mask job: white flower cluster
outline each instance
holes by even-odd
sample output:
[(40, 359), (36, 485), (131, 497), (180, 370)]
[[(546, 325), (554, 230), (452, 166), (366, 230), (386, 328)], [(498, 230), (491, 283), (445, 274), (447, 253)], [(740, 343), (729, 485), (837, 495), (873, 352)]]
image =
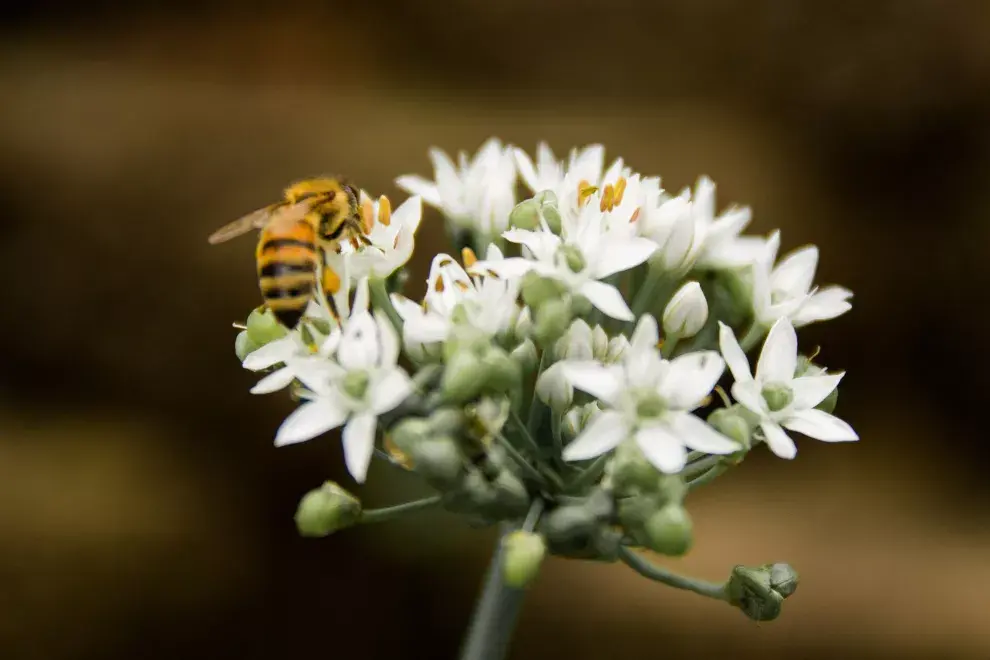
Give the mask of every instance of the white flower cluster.
[[(415, 397), (422, 415), (439, 406), (475, 406), (480, 401), (507, 401), (509, 420), (529, 420), (518, 428), (493, 433), (527, 439), (570, 465), (607, 454), (623, 446), (634, 447), (662, 474), (681, 474), (701, 458), (736, 454), (762, 442), (780, 457), (793, 458), (796, 446), (784, 429), (828, 442), (858, 439), (851, 427), (825, 410), (843, 374), (830, 374), (799, 354), (795, 328), (837, 317), (850, 309), (850, 290), (813, 286), (819, 251), (809, 246), (778, 260), (779, 231), (766, 238), (741, 234), (752, 218), (748, 208), (734, 206), (718, 213), (713, 182), (703, 176), (692, 189), (670, 195), (658, 179), (635, 173), (619, 158), (606, 167), (604, 149), (599, 144), (574, 151), (559, 161), (547, 145), (539, 145), (535, 161), (523, 151), (492, 138), (473, 157), (461, 152), (457, 165), (439, 149), (431, 150), (435, 180), (410, 175), (397, 178), (397, 186), (415, 195), (370, 232), (371, 245), (335, 256), (334, 268), (347, 274), (337, 307), (349, 310), (336, 320), (318, 303), (296, 330), (244, 356), (245, 368), (271, 371), (253, 390), (259, 394), (292, 385), (304, 401), (276, 433), (276, 444), (299, 443), (342, 425), (347, 467), (356, 480), (363, 482), (379, 436), (376, 419)], [(420, 200), (440, 210), (453, 230), (469, 236), (481, 259), (468, 247), (458, 257), (438, 254), (433, 260), (421, 301), (387, 289), (385, 279), (409, 260), (420, 217)], [(719, 390), (735, 426), (700, 417), (729, 366), (733, 403)], [(400, 362), (400, 340), (408, 368), (440, 375), (419, 393)], [(753, 376), (745, 354), (767, 337)], [(519, 179), (534, 195), (516, 204)], [(529, 454), (537, 472), (546, 458)]]

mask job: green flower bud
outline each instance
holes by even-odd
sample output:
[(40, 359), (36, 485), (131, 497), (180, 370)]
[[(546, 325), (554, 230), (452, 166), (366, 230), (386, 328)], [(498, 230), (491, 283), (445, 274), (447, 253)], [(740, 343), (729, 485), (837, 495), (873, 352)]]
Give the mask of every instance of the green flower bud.
[(508, 419), (511, 411), (510, 401), (501, 397), (484, 397), (479, 401), (466, 407), (465, 411), (467, 416), (469, 435), (480, 440), (491, 436), (500, 432)]
[(247, 320), (247, 332), (253, 343), (260, 347), (266, 344), (286, 336), (287, 332), (286, 328), (279, 323), (271, 311), (263, 307), (259, 307), (252, 311)]
[(595, 310), (589, 299), (582, 295), (573, 295), (570, 299), (570, 310), (573, 317), (587, 317)]
[(781, 613), (783, 601), (796, 591), (799, 576), (788, 564), (776, 563), (753, 568), (737, 565), (733, 570), (727, 585), (727, 594), (729, 602), (738, 608), (751, 619), (758, 621), (768, 621), (776, 619)]
[(522, 377), (522, 370), (506, 351), (498, 347), (491, 346), (482, 359), (481, 367), (486, 373), (486, 386), (495, 392), (508, 392), (521, 387)]
[(295, 520), (299, 533), (306, 537), (325, 537), (336, 531), (353, 525), (360, 519), (362, 510), (360, 500), (333, 482), (327, 481), (320, 488), (312, 490), (301, 499), (295, 515)]
[(777, 383), (769, 383), (762, 388), (762, 395), (770, 410), (774, 412), (781, 410), (785, 408), (792, 403), (794, 397), (791, 388), (785, 384)]
[(534, 199), (538, 201), (541, 207), (550, 206), (556, 206), (558, 202), (558, 199), (552, 190), (546, 190), (538, 192), (534, 195)]
[(647, 520), (661, 508), (660, 498), (654, 493), (643, 493), (634, 495), (620, 497), (617, 501), (617, 516), (619, 521), (626, 530), (640, 541), (646, 543), (643, 529)]
[(623, 335), (617, 335), (609, 340), (608, 350), (604, 361), (607, 363), (614, 363), (619, 361), (624, 357), (625, 353), (629, 346), (629, 340)]
[(536, 346), (531, 339), (527, 338), (514, 349), (513, 349), (509, 356), (518, 364), (523, 373), (527, 374), (536, 370), (539, 364), (540, 357)]
[(544, 204), (541, 210), (542, 212), (543, 218), (552, 232), (559, 235), (562, 229), (562, 220), (561, 215), (555, 203), (553, 204)]
[(599, 522), (593, 511), (579, 505), (565, 505), (556, 508), (544, 515), (541, 521), (541, 530), (546, 538), (552, 542), (564, 544), (587, 537), (595, 530)]
[(672, 556), (682, 556), (692, 547), (692, 522), (686, 510), (680, 505), (670, 504), (653, 513), (647, 520), (644, 526), (645, 536), (651, 549), (661, 554)]
[(574, 396), (574, 391), (573, 387), (564, 375), (561, 363), (555, 363), (541, 373), (536, 382), (535, 390), (538, 398), (550, 407), (554, 412), (559, 413), (563, 412), (571, 406)]
[(365, 370), (354, 370), (347, 373), (344, 377), (341, 386), (344, 392), (354, 399), (359, 400), (363, 400), (367, 392), (367, 389), (370, 382), (370, 376)]
[(601, 412), (596, 401), (580, 406), (572, 408), (564, 415), (561, 428), (563, 434), (567, 439), (572, 440), (577, 437), (594, 416)]
[(681, 504), (687, 494), (688, 490), (683, 477), (679, 474), (666, 474), (660, 473), (657, 484), (657, 491), (660, 501), (663, 505), (676, 504)]
[(465, 414), (461, 409), (452, 407), (441, 407), (432, 412), (428, 418), (429, 427), (431, 432), (435, 434), (444, 434), (455, 435), (460, 432), (466, 423)]
[(734, 406), (730, 408), (721, 408), (714, 411), (708, 416), (707, 420), (710, 425), (724, 435), (740, 444), (742, 451), (748, 450), (752, 446), (751, 441), (752, 426), (746, 416), (737, 412)]
[(567, 291), (566, 287), (556, 279), (541, 276), (533, 272), (529, 272), (522, 278), (521, 287), (521, 292), (525, 303), (534, 310), (539, 309), (545, 302), (560, 299)]
[(480, 357), (488, 348), (491, 342), (488, 336), (482, 331), (469, 325), (455, 325), (451, 334), (447, 341), (443, 343), (444, 361), (449, 361), (457, 352), (470, 352)]
[(447, 363), (441, 381), (441, 390), (446, 400), (458, 403), (463, 403), (477, 397), (486, 384), (487, 374), (480, 359), (475, 353), (463, 350), (454, 354)]
[(592, 330), (592, 355), (594, 359), (604, 362), (608, 361), (609, 341), (610, 341), (607, 333), (600, 325), (596, 325)]
[(579, 249), (571, 245), (564, 244), (558, 250), (558, 257), (561, 258), (571, 271), (575, 273), (580, 273), (587, 267), (587, 263), (583, 255)]
[(496, 506), (498, 494), (492, 485), (480, 470), (475, 469), (468, 472), (467, 476), (463, 480), (460, 487), (466, 496), (472, 511), (486, 511)]
[(693, 337), (701, 330), (708, 318), (709, 311), (706, 299), (698, 282), (692, 281), (684, 285), (676, 292), (667, 305), (662, 316), (662, 325), (665, 335), (681, 338)]
[(492, 483), (494, 488), (498, 505), (503, 509), (505, 517), (511, 517), (515, 515), (524, 515), (529, 508), (531, 501), (530, 496), (523, 482), (511, 470), (502, 470)]
[(235, 354), (241, 362), (244, 362), (247, 356), (262, 347), (252, 341), (247, 331), (240, 331), (235, 339)]
[(509, 216), (509, 225), (522, 229), (529, 230), (534, 230), (539, 226), (540, 216), (540, 202), (535, 199), (527, 199), (514, 207)]
[(538, 344), (545, 347), (550, 346), (566, 332), (572, 319), (570, 304), (567, 299), (558, 298), (554, 300), (546, 301), (535, 313), (534, 338)]
[(608, 470), (616, 493), (620, 495), (629, 495), (644, 492), (654, 492), (658, 484), (658, 471), (645, 457), (636, 443), (627, 441), (620, 444), (616, 449), (608, 465)]
[(426, 419), (410, 417), (402, 420), (389, 429), (388, 434), (393, 444), (401, 451), (406, 454), (411, 454), (415, 446), (428, 438), (432, 435), (432, 429), (430, 424)]
[(816, 406), (816, 408), (824, 412), (832, 414), (836, 406), (839, 392), (837, 386), (825, 399)]
[(441, 489), (446, 489), (455, 486), (459, 481), (465, 465), (465, 460), (456, 442), (450, 436), (441, 436), (433, 438), (425, 439), (415, 444), (411, 449), (410, 453), (415, 471), (420, 474), (432, 485)]
[(533, 323), (531, 313), (529, 307), (520, 307), (517, 311), (511, 324), (511, 336), (516, 341), (521, 342), (529, 338), (533, 328)]
[(537, 575), (542, 562), (546, 554), (546, 545), (543, 537), (535, 533), (518, 530), (507, 535), (503, 540), (503, 552), (502, 563), (503, 575), (506, 585), (519, 589), (527, 587)]

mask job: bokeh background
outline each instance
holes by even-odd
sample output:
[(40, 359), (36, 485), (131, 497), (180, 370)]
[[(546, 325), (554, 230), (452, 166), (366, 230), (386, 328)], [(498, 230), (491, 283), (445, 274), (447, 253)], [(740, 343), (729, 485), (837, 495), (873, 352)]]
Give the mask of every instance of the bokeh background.
[[(551, 561), (526, 601), (513, 658), (635, 657), (990, 658), (990, 529), (984, 337), (990, 266), (990, 4), (977, 0), (587, 2), (582, 0), (319, 3), (257, 1), (186, 3), (72, 3), (44, 0), (8, 12), (0, 41), (0, 256), (4, 310), (0, 336), (0, 655), (6, 659), (241, 658), (454, 658), (494, 536), (440, 513), (315, 541), (298, 539), (291, 518), (299, 496), (328, 477), (348, 482), (333, 438), (275, 451), (270, 440), (291, 401), (247, 394), (253, 379), (234, 360), (232, 324), (257, 304), (250, 239), (210, 248), (204, 237), (222, 222), (273, 199), (287, 180), (320, 172), (346, 172), (369, 190), (403, 198), (391, 181), (401, 173), (428, 174), (427, 147), (473, 150), (492, 134), (531, 150), (544, 138), (558, 151), (596, 141), (675, 191), (705, 172), (719, 182), (719, 200), (753, 205), (755, 232), (781, 228), (786, 249), (813, 241), (822, 247), (819, 281), (839, 281), (856, 291), (853, 313), (802, 334), (830, 367), (848, 369), (838, 410), (862, 435), (862, 443), (830, 447), (806, 440), (793, 464), (760, 452), (689, 503), (698, 528), (694, 553), (674, 566), (716, 580), (736, 564), (789, 560), (804, 578), (781, 619), (758, 627), (730, 608), (644, 581), (623, 567)], [(373, 470), (362, 497), (380, 505), (416, 495), (420, 486)], [(411, 283), (420, 291), (429, 253), (443, 246), (438, 216), (431, 211), (423, 224)]]

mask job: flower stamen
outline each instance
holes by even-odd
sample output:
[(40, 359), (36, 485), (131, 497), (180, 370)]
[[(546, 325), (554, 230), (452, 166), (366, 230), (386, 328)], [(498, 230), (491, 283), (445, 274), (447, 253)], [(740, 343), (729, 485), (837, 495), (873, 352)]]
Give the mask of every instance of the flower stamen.
[[(389, 226), (391, 219), (391, 205), (389, 200), (385, 195), (379, 196), (379, 203), (378, 222), (385, 226)], [(369, 229), (366, 233), (370, 233)]]
[(607, 184), (604, 188), (600, 199), (600, 203), (599, 207), (601, 212), (604, 212), (612, 210), (614, 203), (615, 190), (612, 184)]
[(462, 260), (465, 268), (470, 268), (476, 263), (478, 259), (474, 251), (469, 247), (463, 247), (462, 250)]
[(581, 180), (578, 184), (578, 205), (579, 207), (583, 206), (592, 195), (598, 191), (598, 187), (591, 185), (589, 181), (585, 180)]

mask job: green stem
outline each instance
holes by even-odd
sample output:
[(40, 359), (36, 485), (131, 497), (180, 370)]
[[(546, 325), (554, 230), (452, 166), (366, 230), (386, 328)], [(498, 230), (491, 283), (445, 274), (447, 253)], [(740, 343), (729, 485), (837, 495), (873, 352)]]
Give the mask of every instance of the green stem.
[(542, 449), (530, 433), (526, 424), (524, 424), (515, 411), (510, 410), (509, 420), (517, 430), (520, 437), (534, 454), (534, 458), (538, 458), (544, 453)]
[(685, 479), (690, 479), (720, 464), (724, 457), (720, 455), (710, 455), (687, 464), (682, 473)]
[(727, 471), (730, 466), (723, 463), (712, 467), (697, 477), (688, 481), (686, 485), (689, 491), (710, 483)]
[(719, 584), (695, 579), (677, 574), (656, 565), (644, 558), (627, 547), (622, 547), (619, 551), (619, 555), (623, 562), (639, 574), (647, 578), (675, 588), (690, 591), (700, 595), (719, 600), (727, 600), (726, 584)]
[(677, 346), (680, 339), (680, 337), (676, 335), (672, 334), (664, 338), (664, 341), (661, 347), (661, 355), (665, 358), (670, 358)]
[(384, 311), (393, 327), (400, 336), (402, 336), (403, 321), (401, 317), (393, 306), (387, 290), (385, 280), (380, 278), (372, 277), (369, 282), (369, 289), (372, 305)]
[(507, 454), (527, 475), (539, 483), (542, 487), (547, 487), (548, 483), (544, 475), (531, 464), (512, 444), (505, 436), (500, 433), (495, 435), (495, 438), (501, 443)]
[(525, 593), (524, 589), (513, 588), (506, 585), (503, 576), (504, 536), (512, 531), (512, 526), (505, 525), (487, 571), (481, 596), (477, 602), (465, 642), (460, 653), (460, 660), (503, 660), (507, 657), (512, 636)]
[(591, 485), (602, 473), (611, 456), (609, 452), (599, 457), (590, 465), (584, 469), (568, 482), (567, 486), (567, 490), (572, 492), (579, 491), (587, 486)]
[(440, 503), (442, 498), (438, 495), (393, 506), (375, 509), (371, 509), (363, 511), (359, 522), (362, 524), (368, 524), (388, 521), (419, 510), (430, 508)]
[(740, 342), (740, 345), (744, 352), (747, 352), (753, 348), (763, 337), (766, 330), (762, 325), (755, 321), (754, 321)]
[(564, 463), (562, 458), (563, 446), (563, 442), (561, 424), (561, 414), (555, 411), (551, 411), (551, 424), (554, 454), (553, 458), (558, 467), (563, 471)]
[(530, 437), (535, 436), (538, 429), (541, 414), (543, 411), (544, 407), (537, 394), (535, 384), (545, 367), (548, 359), (548, 349), (542, 349), (540, 361), (534, 380), (533, 392), (529, 408), (526, 428)]

